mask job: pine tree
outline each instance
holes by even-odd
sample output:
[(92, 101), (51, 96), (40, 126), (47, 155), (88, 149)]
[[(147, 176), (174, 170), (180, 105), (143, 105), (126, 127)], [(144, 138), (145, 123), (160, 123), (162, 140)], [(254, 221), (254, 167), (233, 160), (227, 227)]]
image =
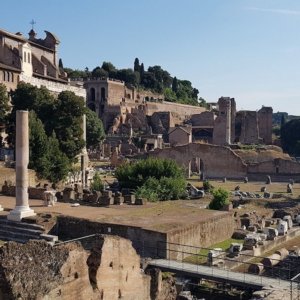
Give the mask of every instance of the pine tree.
[(62, 59), (60, 57), (59, 62), (59, 68), (62, 69), (64, 68), (63, 65)]
[(172, 91), (176, 93), (178, 92), (178, 81), (176, 77), (173, 78), (172, 87)]
[(141, 63), (140, 68), (140, 80), (142, 83), (144, 76), (145, 70), (144, 69), (144, 65), (145, 64)]
[(139, 59), (137, 58), (135, 58), (134, 63), (134, 71), (136, 72), (140, 72), (140, 68)]

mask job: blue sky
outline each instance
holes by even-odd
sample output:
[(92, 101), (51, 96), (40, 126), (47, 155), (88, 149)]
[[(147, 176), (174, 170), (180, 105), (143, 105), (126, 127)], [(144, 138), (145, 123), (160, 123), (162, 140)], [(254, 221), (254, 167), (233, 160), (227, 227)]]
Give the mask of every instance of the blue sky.
[(61, 40), (59, 55), (62, 59), (65, 67), (82, 69), (86, 67), (92, 69), (106, 61), (110, 61), (118, 68), (133, 67), (134, 58), (138, 57), (146, 68), (150, 65), (159, 65), (178, 78), (190, 80), (200, 91), (200, 95), (208, 101), (216, 101), (221, 96), (230, 96), (235, 98), (239, 109), (257, 110), (263, 105), (273, 107), (274, 111), (286, 111), (291, 114), (300, 115), (300, 41), (299, 37), (300, 25), (300, 0), (294, 0), (139, 0), (72, 0), (68, 1), (58, 0), (21, 0), (17, 1), (5, 1), (1, 5), (1, 15), (0, 28), (13, 32), (22, 31), (25, 35), (30, 31), (30, 19), (36, 20), (35, 29), (40, 37), (44, 37), (43, 29), (56, 34)]

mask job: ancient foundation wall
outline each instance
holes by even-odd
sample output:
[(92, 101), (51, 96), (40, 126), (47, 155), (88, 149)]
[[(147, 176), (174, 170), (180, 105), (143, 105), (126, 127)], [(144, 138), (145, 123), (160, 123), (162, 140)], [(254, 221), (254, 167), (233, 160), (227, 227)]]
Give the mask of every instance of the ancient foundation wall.
[(255, 164), (251, 165), (248, 166), (248, 172), (251, 173), (255, 173), (270, 174), (268, 175), (274, 174), (287, 175), (300, 174), (300, 163), (290, 160), (286, 160), (277, 158), (271, 161), (268, 161)]
[[(220, 242), (229, 238), (232, 236), (234, 229), (234, 221), (233, 217), (231, 213), (220, 213), (220, 215), (213, 217), (206, 221), (201, 222), (188, 226), (182, 228), (168, 233), (168, 237), (167, 240), (169, 244), (168, 245), (167, 255), (172, 259), (177, 259), (179, 260), (189, 255), (189, 253), (194, 254), (198, 253), (199, 249), (187, 246), (202, 247), (209, 247), (213, 244)], [(188, 252), (188, 253), (184, 253), (179, 251)]]
[(157, 102), (146, 102), (146, 113), (149, 117), (150, 116), (155, 112), (162, 112), (164, 111), (177, 113), (177, 114), (186, 116), (190, 116), (194, 114), (199, 114), (202, 112), (206, 111), (206, 108), (188, 105), (170, 102), (165, 101), (161, 103)]
[(188, 170), (191, 161), (195, 158), (201, 158), (203, 166), (202, 172), (205, 178), (223, 178), (223, 177), (235, 179), (241, 178), (247, 175), (247, 165), (242, 161), (240, 157), (235, 154), (230, 148), (226, 147), (207, 144), (191, 143), (191, 144), (169, 148), (162, 149), (158, 149), (148, 154), (151, 156), (170, 159), (174, 160), (186, 170)]
[(165, 257), (165, 252), (157, 253), (158, 243), (161, 242), (165, 243), (167, 239), (166, 233), (163, 233), (149, 230), (138, 227), (124, 225), (103, 223), (98, 222), (94, 222), (84, 219), (75, 218), (64, 216), (59, 216), (57, 220), (57, 224), (55, 230), (60, 239), (63, 239), (67, 240), (89, 235), (98, 233), (99, 234), (105, 234), (116, 235), (131, 240), (133, 246), (136, 250), (139, 255), (147, 257), (157, 257), (158, 255), (161, 257)]

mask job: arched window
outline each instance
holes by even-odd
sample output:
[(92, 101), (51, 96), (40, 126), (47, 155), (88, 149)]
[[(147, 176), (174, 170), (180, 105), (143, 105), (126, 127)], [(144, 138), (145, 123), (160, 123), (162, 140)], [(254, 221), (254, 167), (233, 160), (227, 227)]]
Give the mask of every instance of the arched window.
[(5, 80), (9, 82), (10, 80), (10, 72), (7, 72), (6, 76), (7, 74), (7, 79)]
[(91, 88), (90, 91), (90, 101), (95, 102), (95, 88)]
[(10, 75), (11, 77), (11, 82), (14, 82), (14, 75), (11, 71)]
[(103, 86), (101, 89), (101, 101), (104, 101), (106, 97), (105, 93), (105, 89)]
[(24, 50), (24, 56), (23, 54), (24, 62), (26, 62), (26, 52)]
[(29, 52), (28, 54), (28, 63), (32, 62), (31, 61), (31, 57)]
[(2, 71), (2, 77), (3, 81), (6, 81), (6, 72), (4, 71)]

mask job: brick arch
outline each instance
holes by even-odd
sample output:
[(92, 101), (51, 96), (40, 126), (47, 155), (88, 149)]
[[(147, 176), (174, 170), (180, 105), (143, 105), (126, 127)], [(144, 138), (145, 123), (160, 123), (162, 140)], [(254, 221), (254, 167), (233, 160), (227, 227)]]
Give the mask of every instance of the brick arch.
[(220, 178), (224, 177), (231, 178), (241, 178), (247, 175), (247, 166), (238, 155), (237, 155), (228, 147), (207, 144), (191, 143), (191, 144), (169, 148), (162, 149), (158, 149), (149, 155), (162, 158), (168, 158), (174, 160), (186, 170), (189, 170), (190, 162), (193, 158), (198, 158), (202, 160), (204, 165), (205, 178)]

